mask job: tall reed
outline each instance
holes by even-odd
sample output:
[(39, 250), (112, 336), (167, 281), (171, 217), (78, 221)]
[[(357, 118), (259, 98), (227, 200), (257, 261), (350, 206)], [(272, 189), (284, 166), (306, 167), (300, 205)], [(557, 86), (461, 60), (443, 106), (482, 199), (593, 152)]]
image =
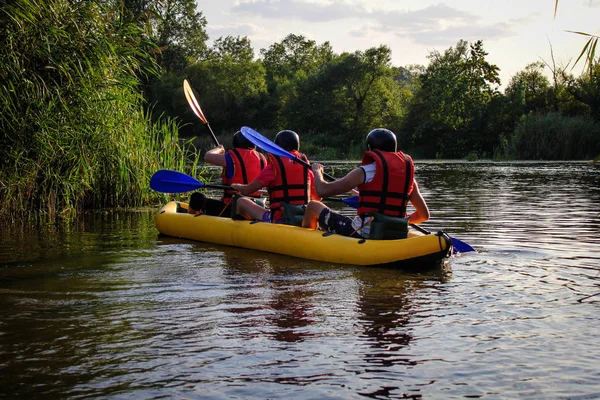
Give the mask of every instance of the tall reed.
[(180, 143), (175, 121), (159, 119), (156, 124), (144, 111), (139, 86), (139, 77), (157, 72), (151, 53), (153, 48), (143, 27), (126, 22), (116, 2), (73, 2), (69, 0), (53, 0), (43, 1), (17, 0), (1, 7), (0, 18), (0, 75), (3, 79), (0, 94), (0, 215), (16, 217), (43, 215), (49, 219), (88, 207), (136, 206), (158, 201), (161, 196), (148, 188), (149, 176), (158, 169), (167, 168), (192, 171), (197, 165), (197, 156), (189, 143)]

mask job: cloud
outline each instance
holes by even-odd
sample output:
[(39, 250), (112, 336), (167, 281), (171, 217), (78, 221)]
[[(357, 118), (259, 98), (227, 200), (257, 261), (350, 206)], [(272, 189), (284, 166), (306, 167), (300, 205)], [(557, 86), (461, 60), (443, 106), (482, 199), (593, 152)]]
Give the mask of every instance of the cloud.
[(517, 27), (524, 24), (526, 20), (495, 23), (483, 23), (481, 16), (440, 3), (416, 10), (397, 10), (367, 9), (356, 2), (338, 1), (323, 3), (310, 2), (305, 0), (240, 0), (233, 8), (233, 13), (249, 14), (257, 18), (272, 19), (302, 20), (314, 23), (327, 22), (346, 21), (349, 28), (349, 35), (358, 38), (384, 33), (411, 40), (415, 43), (430, 46), (445, 46), (454, 44), (460, 39), (471, 41), (480, 39), (489, 40), (513, 36)]
[(326, 22), (343, 19), (359, 17), (366, 12), (362, 6), (343, 2), (329, 3), (320, 3), (308, 2), (300, 0), (252, 0), (239, 2), (233, 6), (232, 11), (240, 13), (253, 15), (267, 19), (298, 19), (310, 22)]
[(240, 24), (220, 25), (207, 25), (207, 31), (211, 39), (228, 36), (251, 36), (263, 34), (265, 32), (263, 28), (255, 24), (245, 23)]
[(464, 25), (458, 26), (452, 26), (439, 30), (422, 31), (417, 35), (409, 35), (414, 42), (418, 44), (437, 46), (451, 46), (455, 44), (461, 39), (473, 42), (477, 40), (490, 40), (515, 35), (506, 24), (497, 24), (492, 26), (468, 26)]

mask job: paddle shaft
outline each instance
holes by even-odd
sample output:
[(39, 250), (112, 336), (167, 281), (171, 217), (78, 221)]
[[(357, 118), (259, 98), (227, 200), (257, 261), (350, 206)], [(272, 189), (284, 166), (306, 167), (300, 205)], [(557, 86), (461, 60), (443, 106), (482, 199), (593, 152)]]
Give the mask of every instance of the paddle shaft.
[(210, 133), (211, 133), (212, 139), (215, 145), (217, 146), (221, 145), (220, 144), (217, 139), (208, 122), (207, 120), (206, 124), (209, 129)]
[[(303, 160), (297, 157), (293, 156), (294, 155), (290, 153), (290, 154), (294, 159), (294, 160), (298, 162), (304, 166), (309, 169), (311, 169), (311, 165)], [(328, 181), (332, 182), (336, 180), (334, 177), (324, 172), (323, 171), (323, 175)]]

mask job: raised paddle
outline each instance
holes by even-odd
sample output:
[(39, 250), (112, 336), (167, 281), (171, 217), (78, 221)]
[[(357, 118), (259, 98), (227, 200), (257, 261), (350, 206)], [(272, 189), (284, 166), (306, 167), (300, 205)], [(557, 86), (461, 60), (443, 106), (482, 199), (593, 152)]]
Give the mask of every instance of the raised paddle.
[(189, 104), (192, 110), (199, 119), (208, 127), (210, 132), (212, 136), (213, 141), (217, 147), (220, 145), (205, 116), (201, 109), (199, 104), (194, 95), (191, 87), (188, 81), (184, 79), (183, 83), (183, 87), (184, 93)]
[[(265, 151), (275, 155), (281, 156), (293, 159), (310, 169), (310, 165), (287, 151), (265, 137), (251, 128), (245, 126), (241, 128), (241, 133), (250, 141), (258, 147)], [(459, 252), (465, 252), (476, 251), (473, 247), (462, 241), (451, 237), (452, 243), (455, 250)], [(347, 205), (354, 208), (358, 208), (358, 197), (354, 196), (341, 200)], [(426, 234), (431, 234), (431, 232), (415, 224), (410, 224), (410, 226), (419, 231)], [(337, 180), (333, 177), (324, 173), (323, 175), (330, 181)], [(353, 192), (358, 193), (355, 189)]]
[(230, 186), (220, 185), (205, 184), (188, 175), (176, 171), (166, 170), (159, 170), (151, 177), (150, 186), (154, 191), (165, 193), (181, 193), (203, 188), (226, 189), (232, 189)]

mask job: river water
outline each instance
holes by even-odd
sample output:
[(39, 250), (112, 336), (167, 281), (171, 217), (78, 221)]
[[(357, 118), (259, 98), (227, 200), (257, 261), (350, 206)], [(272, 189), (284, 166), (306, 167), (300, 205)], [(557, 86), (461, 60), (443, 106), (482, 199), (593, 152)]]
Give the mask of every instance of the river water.
[(384, 269), (329, 264), (228, 247), (160, 237), (153, 224), (154, 209), (90, 213), (78, 224), (44, 226), (39, 229), (3, 224), (0, 233), (0, 397), (13, 398), (362, 399), (412, 398), (417, 399), (600, 399), (600, 347), (598, 341), (600, 310), (600, 169), (587, 163), (480, 163), (419, 162), (415, 172), (433, 217), (422, 226), (434, 231), (442, 229), (479, 250), (450, 258), (442, 269), (420, 274)]

